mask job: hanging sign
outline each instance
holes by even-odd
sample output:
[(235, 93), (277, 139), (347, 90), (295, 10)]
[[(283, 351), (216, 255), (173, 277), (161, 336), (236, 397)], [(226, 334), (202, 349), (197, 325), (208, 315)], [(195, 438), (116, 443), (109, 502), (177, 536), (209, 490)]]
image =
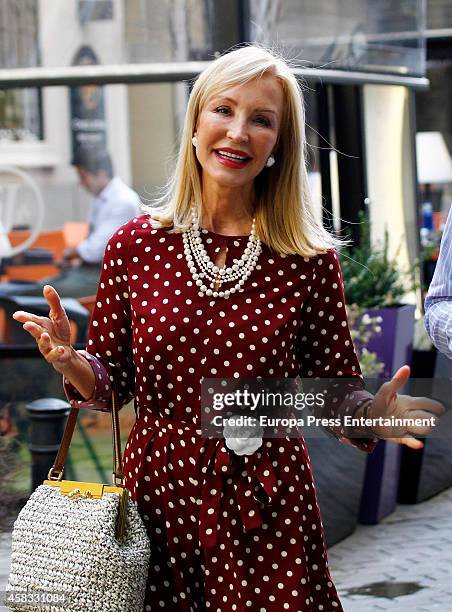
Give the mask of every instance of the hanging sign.
[[(89, 84), (70, 88), (71, 121), (72, 143), (72, 153), (74, 154), (77, 148), (81, 145), (89, 145), (101, 147), (106, 147), (106, 125), (103, 86)], [(92, 49), (87, 46), (82, 46), (75, 56), (72, 65), (95, 65), (99, 63), (96, 55)]]

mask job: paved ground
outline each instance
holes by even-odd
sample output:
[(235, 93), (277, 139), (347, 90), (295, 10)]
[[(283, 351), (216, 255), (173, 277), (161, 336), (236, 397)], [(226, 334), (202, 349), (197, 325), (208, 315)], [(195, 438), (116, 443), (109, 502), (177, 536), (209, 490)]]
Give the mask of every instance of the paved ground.
[[(424, 503), (411, 506), (399, 506), (395, 512), (377, 526), (359, 526), (355, 533), (329, 550), (329, 555), (332, 574), (340, 594), (345, 612), (376, 612), (383, 610), (402, 612), (446, 612), (452, 609), (452, 488)], [(10, 540), (8, 535), (0, 535), (0, 593), (4, 589), (8, 573)], [(372, 583), (383, 583), (378, 590), (388, 592), (390, 586), (394, 592), (410, 590), (412, 594), (400, 594), (392, 599), (373, 595), (350, 594), (351, 589), (366, 590)], [(0, 606), (0, 612), (6, 612), (6, 608)]]
[(9, 535), (5, 534), (0, 534), (0, 608), (0, 612), (5, 612), (7, 609), (1, 605), (4, 598), (4, 591), (6, 584), (9, 571), (10, 540)]
[[(361, 612), (386, 610), (401, 612), (427, 612), (452, 610), (452, 488), (426, 502), (414, 505), (399, 505), (395, 511), (377, 526), (360, 526), (351, 536), (329, 549), (329, 556), (332, 575), (340, 594), (345, 612)], [(380, 591), (392, 586), (393, 591), (421, 589), (406, 595), (400, 595), (392, 599), (370, 595), (348, 594), (351, 588), (365, 590), (366, 585), (383, 582)]]

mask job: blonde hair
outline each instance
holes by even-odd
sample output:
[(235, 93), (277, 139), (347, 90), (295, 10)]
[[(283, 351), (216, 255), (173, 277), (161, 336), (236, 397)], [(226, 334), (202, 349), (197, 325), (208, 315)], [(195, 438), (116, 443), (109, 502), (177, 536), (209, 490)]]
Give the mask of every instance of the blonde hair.
[(144, 207), (145, 211), (158, 219), (163, 226), (173, 226), (172, 232), (184, 231), (189, 227), (191, 220), (190, 207), (194, 205), (200, 217), (202, 212), (202, 168), (197, 160), (192, 140), (200, 112), (208, 100), (230, 88), (267, 74), (273, 75), (281, 83), (285, 97), (283, 113), (275, 155), (277, 162), (273, 167), (264, 169), (255, 179), (255, 233), (267, 246), (279, 253), (287, 255), (296, 254), (306, 257), (311, 257), (332, 248), (343, 246), (346, 242), (329, 233), (317, 218), (314, 212), (306, 165), (305, 115), (303, 92), (288, 63), (276, 53), (260, 45), (252, 44), (228, 52), (211, 63), (197, 78), (189, 98), (175, 170), (163, 190), (162, 195), (154, 200), (152, 204)]

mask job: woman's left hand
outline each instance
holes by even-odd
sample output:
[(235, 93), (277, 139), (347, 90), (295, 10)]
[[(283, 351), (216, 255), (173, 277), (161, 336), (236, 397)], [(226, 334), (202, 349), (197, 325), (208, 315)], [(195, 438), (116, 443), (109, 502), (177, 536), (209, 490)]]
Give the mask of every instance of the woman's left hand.
[(440, 402), (424, 397), (412, 397), (408, 395), (400, 395), (396, 392), (402, 388), (410, 377), (410, 367), (406, 365), (399, 369), (391, 380), (383, 384), (376, 394), (368, 411), (367, 416), (372, 419), (377, 419), (378, 417), (404, 419), (430, 419), (430, 424), (422, 425), (390, 426), (372, 425), (372, 431), (380, 438), (406, 445), (411, 448), (418, 449), (423, 448), (423, 443), (415, 438), (414, 435), (426, 437), (436, 425), (441, 415), (445, 412), (445, 408)]

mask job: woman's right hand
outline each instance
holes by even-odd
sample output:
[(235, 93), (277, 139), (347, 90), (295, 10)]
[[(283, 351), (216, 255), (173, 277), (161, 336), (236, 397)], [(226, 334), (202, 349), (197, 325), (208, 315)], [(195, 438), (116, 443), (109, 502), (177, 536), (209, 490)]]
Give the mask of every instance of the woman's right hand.
[(23, 323), (23, 328), (34, 337), (41, 353), (47, 361), (52, 364), (56, 371), (63, 373), (72, 358), (72, 348), (70, 343), (71, 329), (69, 320), (63, 307), (59, 296), (56, 290), (50, 285), (45, 285), (43, 292), (44, 297), (48, 303), (50, 308), (49, 317), (38, 316), (24, 311), (17, 311), (13, 314), (13, 318), (17, 321)]

